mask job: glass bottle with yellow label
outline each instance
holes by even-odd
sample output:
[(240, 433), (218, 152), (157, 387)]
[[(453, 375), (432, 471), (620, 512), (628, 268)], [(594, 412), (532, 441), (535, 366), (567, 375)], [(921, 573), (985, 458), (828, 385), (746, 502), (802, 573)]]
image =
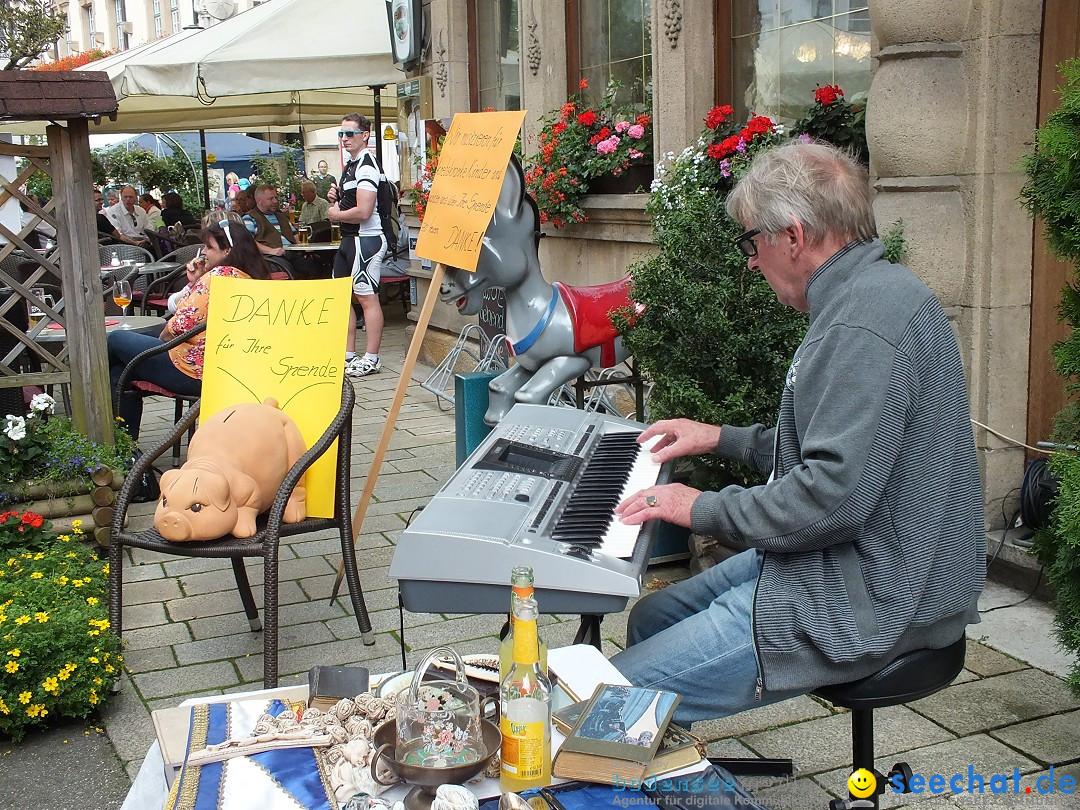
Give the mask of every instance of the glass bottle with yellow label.
[[(507, 633), (500, 643), (499, 658), (499, 684), (504, 680), (509, 670), (513, 655), (513, 639), (514, 635), (513, 610), (517, 600), (521, 598), (534, 598), (534, 577), (533, 568), (526, 566), (517, 566), (512, 569), (511, 578), (511, 590), (510, 619)], [(540, 639), (539, 644), (540, 664), (542, 672), (547, 676), (547, 645)]]
[(500, 724), (502, 735), (501, 761), (501, 786), (504, 791), (515, 792), (548, 785), (551, 779), (551, 691), (549, 681), (540, 668), (537, 629), (538, 607), (535, 599), (517, 598), (514, 607), (514, 636), (512, 665), (500, 688)]

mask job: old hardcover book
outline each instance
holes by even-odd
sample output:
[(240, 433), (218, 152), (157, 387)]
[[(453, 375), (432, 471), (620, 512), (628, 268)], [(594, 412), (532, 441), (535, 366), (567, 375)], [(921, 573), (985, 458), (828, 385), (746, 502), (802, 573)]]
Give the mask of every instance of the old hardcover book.
[(320, 666), (312, 667), (309, 673), (309, 707), (324, 710), (332, 708), (343, 698), (353, 699), (358, 695), (368, 691), (369, 681), (369, 672), (367, 668), (359, 666)]
[[(641, 778), (647, 779), (695, 764), (706, 756), (706, 747), (704, 742), (682, 727), (672, 722), (667, 727), (662, 738), (660, 747)], [(589, 701), (581, 701), (553, 713), (552, 720), (554, 727), (566, 736), (571, 732)]]
[[(611, 784), (616, 780), (641, 780), (654, 771), (654, 763), (680, 697), (674, 693), (661, 690), (603, 684), (598, 687), (567, 736), (553, 763), (553, 773), (557, 776)], [(684, 753), (674, 758), (681, 762), (690, 754)], [(700, 758), (694, 747), (695, 755), (685, 765)], [(665, 766), (664, 772), (682, 765)]]

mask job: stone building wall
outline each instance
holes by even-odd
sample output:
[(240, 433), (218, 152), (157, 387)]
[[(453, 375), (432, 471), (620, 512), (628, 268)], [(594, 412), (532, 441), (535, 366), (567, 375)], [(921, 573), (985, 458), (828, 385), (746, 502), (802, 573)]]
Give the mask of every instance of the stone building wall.
[[(1016, 167), (1036, 125), (1042, 0), (870, 0), (871, 22), (879, 47), (867, 110), (867, 130), (876, 194), (874, 206), (879, 224), (903, 218), (910, 246), (909, 265), (937, 293), (957, 328), (968, 376), (973, 418), (1007, 435), (1023, 439), (1026, 428), (1033, 225), (1016, 199), (1024, 178)], [(1023, 450), (976, 427), (989, 524), (1001, 524), (1002, 501), (1022, 480)], [(1005, 506), (1011, 512), (1015, 498)]]
[[(1032, 224), (1016, 200), (1023, 178), (1016, 168), (1036, 125), (1042, 0), (869, 0), (877, 63), (868, 103), (867, 126), (877, 219), (884, 227), (902, 217), (910, 247), (909, 264), (939, 295), (957, 330), (969, 379), (973, 418), (1017, 439), (1025, 436), (1031, 279)], [(652, 3), (655, 155), (680, 151), (699, 134), (702, 117), (714, 102), (713, 55), (714, 3), (710, 0)], [(653, 251), (644, 195), (588, 197), (589, 223), (549, 233), (540, 245), (545, 276), (573, 284), (595, 284), (622, 277), (633, 262)], [(565, 20), (541, 0), (520, 0), (522, 88), (527, 150), (533, 145), (540, 116), (566, 99)], [(466, 0), (425, 0), (431, 23), (431, 46), (424, 72), (433, 77), (434, 113), (437, 118), (468, 110), (468, 49)], [(980, 429), (975, 431), (984, 477), (988, 524), (999, 525), (1002, 499), (1019, 484), (1023, 467), (1023, 451)], [(426, 357), (437, 362), (465, 322), (450, 306), (437, 305)]]

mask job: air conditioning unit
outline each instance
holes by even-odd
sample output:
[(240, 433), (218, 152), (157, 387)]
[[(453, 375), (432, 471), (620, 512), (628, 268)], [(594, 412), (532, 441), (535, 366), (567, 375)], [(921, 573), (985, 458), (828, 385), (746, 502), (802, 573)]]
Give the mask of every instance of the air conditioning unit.
[(120, 24), (120, 30), (124, 33), (129, 35), (133, 33), (133, 26), (132, 22), (128, 21), (122, 21)]

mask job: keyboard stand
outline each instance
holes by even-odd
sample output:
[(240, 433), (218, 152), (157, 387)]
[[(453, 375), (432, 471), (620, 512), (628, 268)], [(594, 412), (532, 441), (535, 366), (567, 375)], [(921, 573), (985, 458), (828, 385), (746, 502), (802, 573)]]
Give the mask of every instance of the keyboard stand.
[(582, 614), (580, 617), (579, 627), (573, 643), (578, 644), (588, 643), (602, 651), (601, 643), (600, 626), (603, 616), (595, 614)]

